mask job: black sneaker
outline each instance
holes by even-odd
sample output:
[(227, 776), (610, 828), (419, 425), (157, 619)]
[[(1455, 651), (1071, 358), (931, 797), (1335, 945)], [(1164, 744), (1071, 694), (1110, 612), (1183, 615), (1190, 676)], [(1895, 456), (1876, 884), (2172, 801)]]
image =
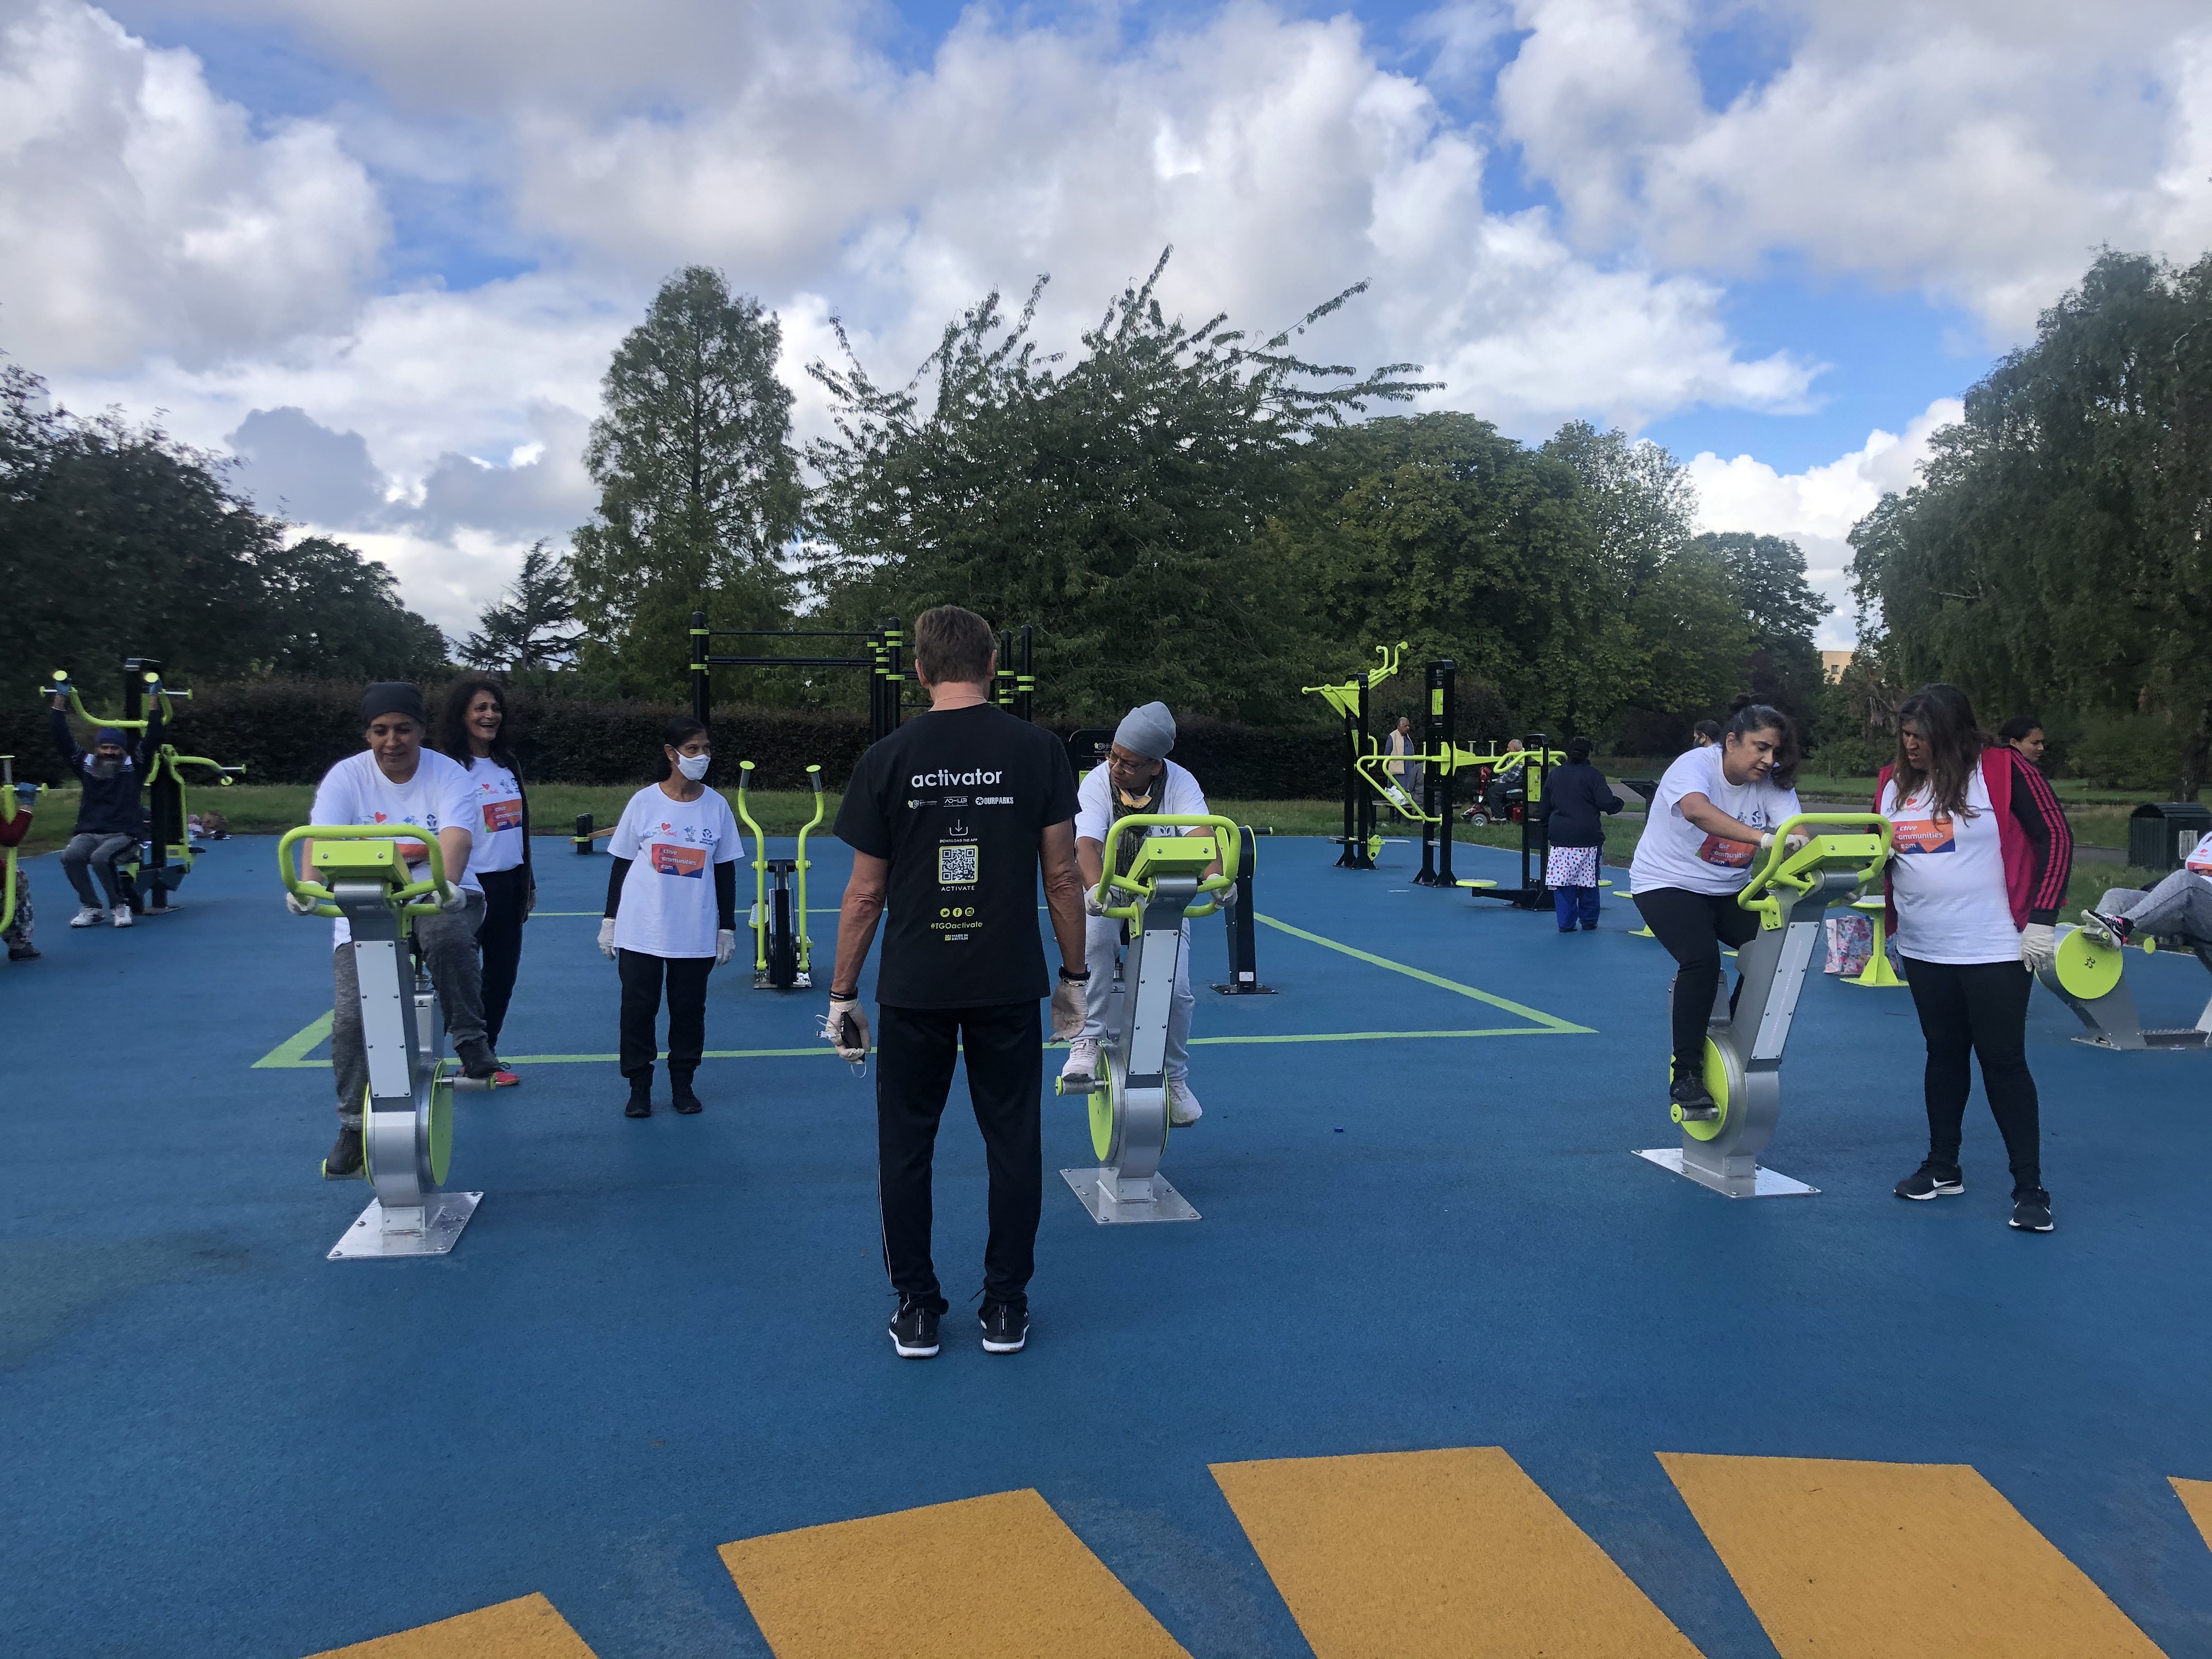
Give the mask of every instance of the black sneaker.
[(474, 1081), (492, 1079), (500, 1069), (496, 1056), (488, 1039), (481, 1036), (456, 1042), (455, 1054), (461, 1062), (464, 1076)]
[(1924, 1161), (1914, 1173), (1895, 1185), (1894, 1193), (1901, 1199), (1924, 1200), (1942, 1196), (1963, 1194), (1964, 1190), (1962, 1173), (1958, 1166), (1939, 1164), (1931, 1161)]
[(8, 951), (8, 960), (12, 961), (22, 961), (38, 959), (43, 953), (31, 946), (10, 946)]
[(672, 1109), (677, 1112), (684, 1115), (696, 1115), (703, 1109), (702, 1103), (694, 1091), (690, 1077), (672, 1077)]
[(919, 1303), (903, 1298), (888, 1329), (896, 1353), (902, 1358), (921, 1359), (933, 1357), (939, 1352), (939, 1315)]
[(2038, 1232), (2051, 1232), (2055, 1229), (2049, 1194), (2039, 1188), (2015, 1191), (2014, 1197), (2014, 1211), (2008, 1224), (2013, 1229)]
[(357, 1179), (363, 1174), (362, 1132), (359, 1127), (342, 1127), (337, 1140), (322, 1164), (322, 1176), (326, 1180)]
[(1028, 1325), (1027, 1311), (1002, 1303), (986, 1302), (981, 1309), (981, 1344), (987, 1353), (1012, 1353), (1020, 1352), (1025, 1345)]
[(1669, 1087), (1669, 1102), (1680, 1109), (1680, 1119), (1685, 1121), (1707, 1121), (1717, 1120), (1720, 1115), (1718, 1105), (1699, 1077), (1678, 1078)]
[(2103, 943), (2119, 948), (2125, 948), (2132, 943), (2132, 924), (2130, 919), (2118, 913), (2106, 913), (2086, 908), (2081, 913), (2083, 918), (2083, 930)]
[(651, 1115), (651, 1073), (630, 1079), (630, 1092), (624, 1108), (624, 1115), (633, 1118), (646, 1118)]

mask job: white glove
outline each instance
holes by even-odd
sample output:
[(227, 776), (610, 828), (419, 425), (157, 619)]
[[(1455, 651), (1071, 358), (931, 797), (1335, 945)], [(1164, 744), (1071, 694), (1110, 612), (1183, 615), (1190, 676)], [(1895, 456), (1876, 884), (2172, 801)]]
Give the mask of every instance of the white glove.
[(288, 890), (285, 896), (285, 904), (292, 915), (303, 916), (314, 915), (322, 901), (313, 896)]
[(1757, 850), (1761, 854), (1765, 854), (1772, 846), (1776, 837), (1772, 831), (1761, 832), (1757, 846)]
[(2020, 957), (2024, 968), (2030, 974), (2039, 973), (2051, 965), (2055, 957), (2056, 938), (2054, 927), (2049, 924), (2029, 923), (2021, 933)]
[(1085, 887), (1083, 898), (1085, 915), (1095, 919), (1105, 915), (1105, 906), (1094, 888)]
[(1226, 908), (1234, 906), (1237, 901), (1239, 889), (1237, 882), (1231, 881), (1226, 887), (1217, 891), (1213, 896), (1220, 906)]
[(615, 941), (615, 918), (609, 916), (601, 920), (597, 936), (597, 945), (601, 953), (610, 960), (615, 960), (618, 955)]
[(734, 956), (736, 943), (736, 934), (733, 930), (724, 929), (717, 931), (714, 962), (717, 966), (726, 966)]
[(1810, 833), (1802, 830), (1790, 831), (1784, 840), (1785, 852), (1791, 854), (1802, 850), (1808, 844), (1811, 838)]
[(849, 1063), (864, 1063), (871, 1043), (871, 1032), (866, 1015), (858, 1000), (831, 997), (820, 1034), (833, 1045), (839, 1057)]
[(454, 914), (465, 910), (467, 901), (466, 890), (449, 883), (437, 896), (438, 908), (443, 913)]
[(1080, 1034), (1087, 1015), (1086, 994), (1087, 982), (1075, 982), (1062, 979), (1056, 981), (1051, 999), (1052, 1035), (1054, 1042), (1070, 1042)]

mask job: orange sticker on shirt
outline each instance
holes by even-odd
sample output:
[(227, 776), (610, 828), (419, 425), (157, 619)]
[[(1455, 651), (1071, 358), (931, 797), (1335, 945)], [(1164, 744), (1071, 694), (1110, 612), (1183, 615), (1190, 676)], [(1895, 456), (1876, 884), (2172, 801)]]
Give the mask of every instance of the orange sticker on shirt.
[(1702, 861), (1724, 868), (1741, 869), (1750, 866), (1758, 850), (1757, 844), (1740, 842), (1709, 834), (1701, 845), (1698, 856)]
[(513, 799), (484, 802), (483, 805), (483, 825), (487, 833), (495, 833), (520, 827), (522, 822), (520, 801)]
[(1931, 818), (1894, 818), (1893, 850), (1898, 855), (1912, 855), (1955, 853), (1957, 849), (1952, 817), (1941, 816)]
[(707, 860), (705, 849), (656, 842), (650, 846), (650, 868), (659, 874), (698, 878), (702, 878)]

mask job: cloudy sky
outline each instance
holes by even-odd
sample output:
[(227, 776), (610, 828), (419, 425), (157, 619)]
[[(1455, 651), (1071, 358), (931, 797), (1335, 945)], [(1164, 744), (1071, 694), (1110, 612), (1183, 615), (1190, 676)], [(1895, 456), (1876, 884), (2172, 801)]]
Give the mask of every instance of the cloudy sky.
[(1065, 341), (1170, 242), (1170, 306), (1273, 328), (1356, 279), (1374, 286), (1314, 342), (1317, 356), (1420, 362), (1448, 385), (1428, 404), (1475, 411), (1530, 441), (1579, 416), (1649, 434), (1693, 463), (1707, 526), (1796, 535), (1833, 593), (1850, 522), (1910, 477), (1928, 433), (2104, 244), (2191, 259), (2212, 244), (2212, 8), (2193, 0), (1512, 0), (987, 4), (674, 0), (0, 0), (0, 345), (79, 409), (115, 404), (241, 459), (240, 479), (263, 504), (386, 558), (416, 609), (463, 631), (537, 537), (564, 540), (593, 501), (578, 459), (608, 354), (668, 270), (705, 261), (781, 313), (803, 436), (821, 417), (804, 370), (842, 316), (872, 369), (903, 377), (948, 317), (987, 291), (1053, 274), (1046, 332)]

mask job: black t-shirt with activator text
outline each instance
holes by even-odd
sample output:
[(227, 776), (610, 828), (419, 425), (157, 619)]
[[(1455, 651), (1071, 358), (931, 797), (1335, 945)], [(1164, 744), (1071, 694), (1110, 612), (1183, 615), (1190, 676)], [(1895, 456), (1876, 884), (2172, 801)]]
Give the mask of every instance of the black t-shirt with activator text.
[(887, 860), (890, 866), (877, 997), (884, 1005), (925, 1009), (984, 1006), (1033, 1000), (1049, 994), (1037, 913), (1040, 839), (1044, 828), (1073, 819), (1077, 805), (1075, 781), (1065, 748), (1053, 734), (989, 704), (919, 714), (866, 750), (847, 787), (834, 827), (836, 836), (857, 851)]

